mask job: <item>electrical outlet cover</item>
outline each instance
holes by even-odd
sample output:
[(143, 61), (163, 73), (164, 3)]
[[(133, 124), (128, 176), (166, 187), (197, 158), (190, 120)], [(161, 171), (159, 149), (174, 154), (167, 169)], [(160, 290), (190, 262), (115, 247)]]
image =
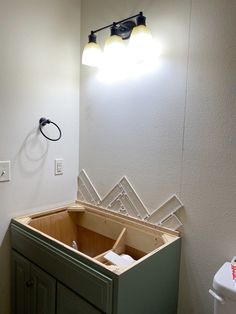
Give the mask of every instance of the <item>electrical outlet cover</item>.
[(55, 175), (63, 175), (64, 167), (64, 160), (60, 158), (61, 159), (55, 159)]

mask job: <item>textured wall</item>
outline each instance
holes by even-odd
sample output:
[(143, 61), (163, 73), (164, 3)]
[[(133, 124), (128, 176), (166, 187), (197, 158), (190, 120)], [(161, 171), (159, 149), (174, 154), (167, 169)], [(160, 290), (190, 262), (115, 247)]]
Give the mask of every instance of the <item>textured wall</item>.
[[(82, 2), (82, 47), (86, 42), (89, 31), (143, 10), (148, 19), (153, 35), (163, 43), (163, 49), (158, 69), (139, 78), (110, 83), (99, 82), (96, 78), (96, 71), (82, 66), (81, 71), (80, 167), (84, 168), (102, 196), (124, 175), (128, 177), (141, 198), (150, 210), (155, 209), (163, 201), (174, 192), (178, 194), (185, 205), (185, 210), (180, 215), (185, 224), (183, 241), (179, 309), (179, 314), (206, 314), (213, 313), (213, 302), (208, 293), (214, 273), (223, 262), (235, 255), (236, 195), (236, 102), (235, 82), (236, 72), (236, 39), (235, 35), (236, 23), (235, 17), (236, 11), (235, 1), (191, 0), (118, 1), (102, 1), (87, 0)], [(104, 42), (104, 35), (98, 37)]]
[[(9, 289), (10, 285), (9, 234), (7, 230), (11, 218), (37, 208), (43, 208), (73, 200), (76, 196), (76, 175), (78, 171), (78, 139), (79, 75), (80, 0), (52, 0), (48, 1), (14, 0), (6, 1), (0, 0), (0, 37), (1, 41), (0, 60), (0, 160), (12, 160), (12, 181), (0, 184), (0, 313), (5, 314), (10, 313)], [(38, 121), (41, 116), (49, 117), (61, 126), (63, 134), (61, 141), (55, 143), (46, 141), (37, 131)], [(64, 175), (54, 177), (54, 159), (59, 157), (64, 158)]]
[(211, 284), (214, 272), (228, 259), (229, 261), (236, 253), (236, 236), (235, 232), (236, 220), (236, 39), (235, 35), (236, 23), (236, 1), (193, 1), (190, 36), (188, 77), (187, 84), (187, 99), (184, 141), (184, 150), (182, 188), (182, 197), (186, 207), (186, 217), (182, 264), (182, 289), (180, 307), (180, 313), (212, 313), (212, 308), (206, 291)]

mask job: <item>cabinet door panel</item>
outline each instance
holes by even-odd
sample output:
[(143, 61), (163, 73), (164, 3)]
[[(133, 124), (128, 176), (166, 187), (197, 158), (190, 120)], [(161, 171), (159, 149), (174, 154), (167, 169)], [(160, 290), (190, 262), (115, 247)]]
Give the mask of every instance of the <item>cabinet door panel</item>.
[(56, 280), (33, 264), (31, 264), (31, 277), (33, 282), (33, 286), (31, 290), (31, 307), (32, 311), (31, 314), (55, 314), (55, 304), (56, 284)]
[(64, 286), (58, 283), (57, 288), (57, 310), (56, 314), (102, 314), (102, 312), (101, 312), (88, 303), (76, 294)]
[(15, 314), (30, 314), (29, 299), (29, 289), (28, 285), (27, 285), (30, 280), (30, 262), (17, 253), (13, 251), (12, 254), (12, 296), (13, 302), (12, 313)]

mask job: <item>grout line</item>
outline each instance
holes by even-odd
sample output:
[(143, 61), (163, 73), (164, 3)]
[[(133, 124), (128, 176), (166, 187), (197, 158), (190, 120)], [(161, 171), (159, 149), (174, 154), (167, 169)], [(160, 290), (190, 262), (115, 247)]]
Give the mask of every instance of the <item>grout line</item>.
[(186, 76), (186, 88), (185, 95), (184, 114), (183, 125), (182, 142), (182, 146), (181, 165), (180, 184), (180, 195), (181, 199), (183, 197), (182, 192), (183, 194), (182, 188), (183, 190), (183, 172), (184, 154), (185, 138), (186, 120), (187, 105), (188, 87), (189, 69), (190, 50), (190, 40), (191, 28), (192, 12), (193, 0), (191, 0), (190, 3), (189, 21), (188, 26), (189, 26), (188, 41), (187, 57)]

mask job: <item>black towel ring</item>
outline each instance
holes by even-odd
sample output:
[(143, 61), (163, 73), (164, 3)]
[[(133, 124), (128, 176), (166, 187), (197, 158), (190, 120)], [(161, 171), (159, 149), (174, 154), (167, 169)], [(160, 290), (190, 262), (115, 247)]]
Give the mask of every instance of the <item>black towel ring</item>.
[[(39, 129), (42, 135), (46, 138), (51, 141), (58, 141), (61, 137), (62, 133), (60, 128), (57, 124), (53, 122), (49, 119), (45, 118), (40, 118), (39, 123)], [(50, 124), (50, 123), (54, 125), (55, 125), (59, 132), (59, 136), (56, 138), (51, 138), (46, 135), (45, 134), (42, 130), (42, 129), (45, 125)]]

